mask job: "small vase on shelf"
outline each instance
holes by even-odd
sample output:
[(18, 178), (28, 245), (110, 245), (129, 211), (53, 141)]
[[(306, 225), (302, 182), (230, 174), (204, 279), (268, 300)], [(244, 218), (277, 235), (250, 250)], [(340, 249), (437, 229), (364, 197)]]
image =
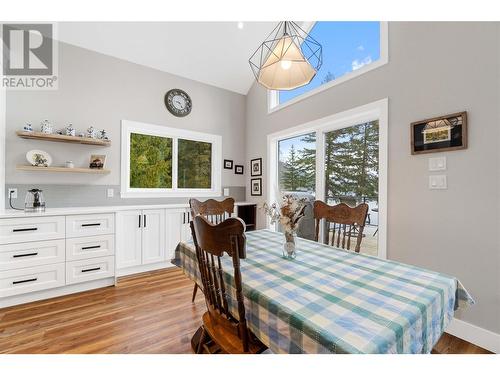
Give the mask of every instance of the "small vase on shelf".
[(295, 232), (287, 232), (287, 230), (284, 234), (285, 237), (285, 241), (283, 247), (283, 257), (285, 257), (291, 259), (295, 259), (296, 255), (296, 236)]

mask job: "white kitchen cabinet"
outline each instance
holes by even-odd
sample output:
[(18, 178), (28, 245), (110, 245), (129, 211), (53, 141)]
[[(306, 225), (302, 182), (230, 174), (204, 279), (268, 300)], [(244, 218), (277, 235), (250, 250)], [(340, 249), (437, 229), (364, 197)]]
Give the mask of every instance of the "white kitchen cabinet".
[(130, 274), (147, 271), (155, 269), (167, 267), (168, 263), (166, 241), (167, 235), (166, 214), (165, 209), (148, 209), (144, 210), (136, 210), (117, 212), (116, 241), (116, 265), (120, 275)]
[(175, 250), (180, 241), (182, 241), (185, 235), (185, 231), (187, 216), (186, 209), (166, 209), (166, 259), (169, 260), (173, 259), (175, 255)]
[(117, 213), (116, 240), (116, 265), (118, 269), (141, 265), (142, 263), (142, 210), (132, 210), (130, 211), (124, 211)]
[(142, 210), (142, 264), (148, 264), (160, 262), (167, 260), (166, 257), (166, 251), (165, 242), (166, 238), (165, 233), (166, 229), (165, 222), (165, 209), (152, 209), (150, 210)]
[(192, 240), (192, 236), (191, 231), (190, 222), (192, 219), (191, 215), (190, 210), (185, 210), (182, 216), (181, 235), (181, 236), (180, 240), (184, 242), (189, 242)]

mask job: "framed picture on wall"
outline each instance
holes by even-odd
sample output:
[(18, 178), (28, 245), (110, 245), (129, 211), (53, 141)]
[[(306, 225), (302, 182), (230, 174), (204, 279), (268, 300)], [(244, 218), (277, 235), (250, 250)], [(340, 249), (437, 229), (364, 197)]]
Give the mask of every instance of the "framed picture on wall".
[(251, 179), (251, 195), (254, 196), (262, 196), (262, 178), (254, 178), (256, 179)]
[(233, 169), (233, 160), (224, 159), (224, 169)]
[(235, 174), (240, 174), (240, 175), (244, 174), (244, 166), (242, 165), (235, 165)]
[(251, 176), (262, 176), (262, 158), (255, 158), (257, 159), (253, 159), (252, 158), (250, 167), (251, 171)]
[(411, 155), (447, 151), (458, 150), (467, 148), (467, 114), (465, 111), (411, 123)]

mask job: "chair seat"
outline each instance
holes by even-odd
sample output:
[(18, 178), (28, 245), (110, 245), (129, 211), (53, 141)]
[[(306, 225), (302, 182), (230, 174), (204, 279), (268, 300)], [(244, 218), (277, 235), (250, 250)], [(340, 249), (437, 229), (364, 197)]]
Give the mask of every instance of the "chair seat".
[(223, 353), (232, 354), (256, 354), (261, 353), (268, 348), (263, 344), (250, 332), (249, 333), (250, 339), (248, 352), (243, 352), (242, 341), (238, 336), (235, 328), (224, 324), (220, 324), (215, 318), (214, 320), (208, 311), (203, 316), (203, 327), (208, 335), (219, 347)]

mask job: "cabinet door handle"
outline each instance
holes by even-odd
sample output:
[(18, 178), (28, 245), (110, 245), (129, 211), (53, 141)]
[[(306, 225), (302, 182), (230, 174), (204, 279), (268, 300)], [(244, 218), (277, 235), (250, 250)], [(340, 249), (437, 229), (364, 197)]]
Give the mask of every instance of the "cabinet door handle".
[(82, 273), (87, 272), (96, 271), (101, 269), (101, 267), (96, 267), (94, 268), (86, 269), (82, 269), (81, 271)]
[(100, 223), (90, 223), (88, 224), (83, 224), (80, 226), (84, 227), (99, 226), (102, 224)]
[(34, 256), (38, 255), (38, 252), (34, 252), (36, 253), (19, 254), (13, 255), (13, 258), (17, 258), (30, 256)]
[(139, 220), (138, 227), (141, 228), (141, 219), (142, 215), (141, 214), (137, 215), (139, 216)]
[(13, 281), (12, 284), (14, 285), (24, 283), (30, 282), (37, 281), (37, 278), (33, 278), (24, 280), (17, 281)]
[(146, 216), (144, 213), (143, 217), (144, 215), (144, 220), (143, 218), (144, 222), (143, 227), (146, 228)]
[(86, 250), (99, 248), (102, 246), (100, 245), (96, 245), (94, 246), (90, 246), (82, 247), (81, 250)]
[(25, 228), (17, 229), (13, 229), (13, 232), (20, 232), (31, 231), (35, 231), (39, 229), (36, 227), (33, 228)]
[(186, 222), (186, 212), (183, 212), (183, 224), (187, 223)]

